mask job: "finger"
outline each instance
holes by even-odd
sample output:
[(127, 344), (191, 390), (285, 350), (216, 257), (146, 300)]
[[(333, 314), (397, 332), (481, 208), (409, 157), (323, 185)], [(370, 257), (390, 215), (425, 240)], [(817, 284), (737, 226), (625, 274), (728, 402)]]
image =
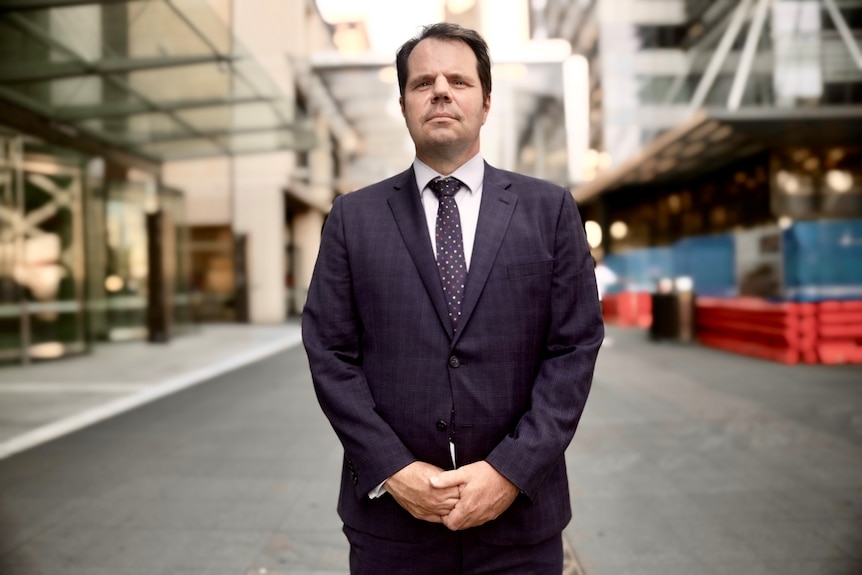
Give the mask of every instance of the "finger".
[(432, 486), (439, 489), (451, 487), (456, 487), (465, 482), (464, 473), (460, 470), (453, 470), (451, 471), (446, 471), (430, 478), (430, 482)]
[(457, 487), (451, 487), (449, 488), (434, 488), (429, 495), (435, 503), (447, 505), (454, 505), (460, 498), (460, 493)]
[(438, 514), (442, 515), (446, 515), (452, 512), (452, 511), (456, 506), (459, 500), (455, 499), (451, 499), (443, 502), (436, 507)]
[(449, 530), (453, 531), (457, 531), (463, 528), (465, 517), (457, 508), (448, 514), (442, 517), (442, 522)]

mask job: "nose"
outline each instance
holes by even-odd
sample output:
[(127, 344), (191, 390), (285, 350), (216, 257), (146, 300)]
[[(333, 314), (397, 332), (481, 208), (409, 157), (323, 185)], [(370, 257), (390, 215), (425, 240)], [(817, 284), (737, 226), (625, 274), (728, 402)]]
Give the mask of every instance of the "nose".
[(447, 101), (450, 99), (451, 95), (449, 83), (445, 76), (441, 75), (435, 79), (433, 87), (433, 95), (435, 100), (443, 99)]

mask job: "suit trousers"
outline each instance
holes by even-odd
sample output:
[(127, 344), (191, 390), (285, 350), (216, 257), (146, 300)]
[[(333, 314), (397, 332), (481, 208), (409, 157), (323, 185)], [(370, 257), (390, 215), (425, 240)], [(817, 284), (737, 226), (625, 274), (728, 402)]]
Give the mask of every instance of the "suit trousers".
[(531, 545), (511, 545), (499, 546), (483, 542), (473, 530), (455, 531), (442, 530), (438, 536), (418, 543), (386, 540), (344, 526), (344, 532), (350, 544), (350, 575), (561, 575), (563, 567), (563, 550), (561, 533), (547, 540)]

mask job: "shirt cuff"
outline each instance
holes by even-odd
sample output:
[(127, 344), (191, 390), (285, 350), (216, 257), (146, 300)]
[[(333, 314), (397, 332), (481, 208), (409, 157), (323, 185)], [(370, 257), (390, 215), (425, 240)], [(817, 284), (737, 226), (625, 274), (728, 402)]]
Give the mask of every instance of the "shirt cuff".
[(389, 492), (384, 488), (385, 480), (369, 492), (368, 497), (371, 499), (376, 499)]

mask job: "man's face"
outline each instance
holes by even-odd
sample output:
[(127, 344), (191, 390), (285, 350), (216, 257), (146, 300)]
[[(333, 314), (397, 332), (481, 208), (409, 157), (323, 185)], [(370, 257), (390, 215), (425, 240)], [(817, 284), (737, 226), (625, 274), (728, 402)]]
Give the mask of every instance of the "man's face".
[(408, 59), (408, 74), (403, 96), (400, 101), (407, 127), (416, 147), (417, 156), (424, 161), (440, 159), (462, 163), (478, 153), (480, 130), (486, 119), (490, 106), (490, 97), (484, 99), (477, 69), (477, 59), (468, 45), (462, 42), (428, 38), (417, 44)]

